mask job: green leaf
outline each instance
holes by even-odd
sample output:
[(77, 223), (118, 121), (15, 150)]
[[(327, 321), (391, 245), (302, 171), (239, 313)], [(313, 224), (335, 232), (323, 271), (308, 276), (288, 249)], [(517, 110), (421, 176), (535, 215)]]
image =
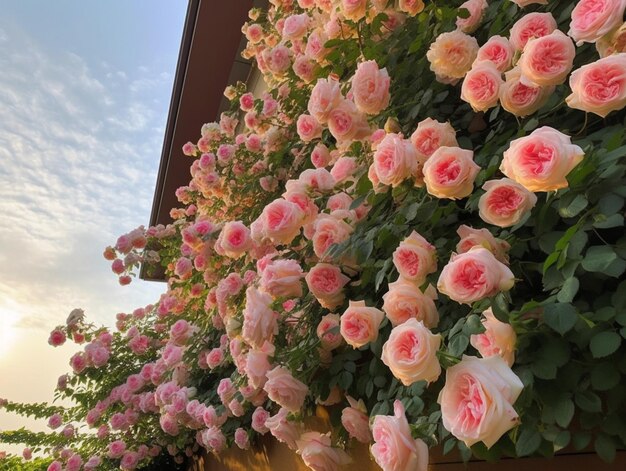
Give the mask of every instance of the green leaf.
[(604, 434), (600, 434), (596, 439), (594, 443), (594, 448), (599, 457), (604, 461), (608, 463), (612, 463), (615, 459), (616, 451), (616, 447), (614, 442), (612, 438)]
[(602, 358), (612, 354), (620, 347), (621, 341), (620, 335), (612, 331), (604, 331), (593, 336), (590, 342), (590, 349), (594, 358)]
[(579, 289), (579, 283), (578, 279), (574, 277), (570, 277), (564, 281), (560, 291), (557, 295), (557, 300), (562, 303), (568, 303), (572, 301), (576, 295)]
[(448, 349), (450, 354), (457, 357), (464, 353), (469, 344), (469, 336), (462, 334), (458, 334), (451, 339), (449, 343)]
[(602, 403), (600, 397), (594, 393), (590, 391), (580, 391), (575, 394), (575, 402), (583, 411), (596, 413), (601, 412), (602, 408)]
[(582, 263), (584, 269), (591, 272), (603, 272), (617, 259), (617, 255), (613, 249), (609, 246), (604, 245), (602, 246), (593, 246), (588, 249)]
[(562, 335), (563, 335), (573, 328), (576, 323), (578, 318), (576, 310), (573, 305), (566, 303), (553, 303), (555, 304), (550, 304), (544, 307), (544, 322), (554, 330)]
[(509, 323), (509, 314), (508, 303), (504, 294), (505, 293), (498, 293), (493, 299), (491, 306), (495, 318), (502, 322)]
[(577, 194), (573, 199), (569, 198), (565, 198), (560, 201), (560, 205), (559, 210), (560, 215), (565, 218), (572, 217), (576, 216), (588, 206), (588, 201), (584, 194)]
[(603, 363), (601, 364), (595, 365), (591, 373), (591, 383), (593, 388), (598, 391), (607, 391), (618, 385), (620, 381), (620, 372), (613, 363)]
[(537, 427), (529, 426), (524, 428), (518, 437), (517, 441), (515, 445), (516, 452), (519, 457), (527, 456), (532, 454), (538, 449), (541, 444), (541, 437), (539, 433)]
[(573, 401), (569, 398), (565, 398), (557, 403), (554, 409), (554, 416), (556, 421), (558, 425), (564, 428), (568, 427), (572, 419), (574, 414), (575, 408)]
[(449, 453), (454, 447), (457, 441), (455, 438), (451, 437), (444, 442), (443, 449), (443, 454), (445, 455)]

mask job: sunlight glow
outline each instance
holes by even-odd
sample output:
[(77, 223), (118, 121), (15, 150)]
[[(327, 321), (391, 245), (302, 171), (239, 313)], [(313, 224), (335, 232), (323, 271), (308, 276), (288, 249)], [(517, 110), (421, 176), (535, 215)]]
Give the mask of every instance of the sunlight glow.
[(20, 316), (14, 311), (0, 306), (0, 359), (9, 352), (11, 348), (18, 338), (18, 332), (16, 325)]

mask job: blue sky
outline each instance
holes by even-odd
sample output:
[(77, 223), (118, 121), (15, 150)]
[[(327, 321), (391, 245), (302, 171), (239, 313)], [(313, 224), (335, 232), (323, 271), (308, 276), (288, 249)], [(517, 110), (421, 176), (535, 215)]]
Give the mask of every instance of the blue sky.
[[(130, 286), (121, 287), (101, 254), (105, 246), (114, 243), (118, 235), (148, 222), (185, 13), (187, 4), (181, 0), (57, 0), (53, 1), (17, 0), (3, 3), (0, 24), (0, 226), (0, 396), (15, 400), (51, 400), (56, 377), (66, 370), (71, 346), (55, 351), (45, 343), (50, 329), (63, 322), (72, 308), (82, 306), (91, 320), (113, 326), (115, 315), (157, 300), (165, 285), (134, 281)], [(12, 419), (0, 413), (0, 430), (18, 424)]]

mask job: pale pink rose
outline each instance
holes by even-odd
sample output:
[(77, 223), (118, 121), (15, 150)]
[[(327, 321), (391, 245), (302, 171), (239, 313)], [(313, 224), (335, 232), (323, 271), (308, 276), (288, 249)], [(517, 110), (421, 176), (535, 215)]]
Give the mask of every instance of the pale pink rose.
[(437, 80), (443, 83), (456, 83), (459, 79), (463, 78), (470, 69), (477, 55), (479, 48), (476, 39), (458, 30), (440, 34), (431, 45), (427, 53), (427, 57), (430, 63), (430, 68), (435, 74)]
[(331, 110), (328, 116), (328, 129), (335, 139), (340, 143), (346, 143), (351, 141), (364, 139), (369, 133), (370, 129), (368, 123), (364, 114), (360, 113), (353, 101), (343, 99), (335, 108)]
[(613, 111), (620, 110), (626, 106), (626, 53), (618, 53), (589, 64), (585, 65), (573, 72), (570, 78), (570, 86), (573, 93), (565, 99), (570, 108), (578, 109), (604, 117)]
[(342, 98), (339, 82), (331, 77), (327, 79), (319, 79), (311, 92), (307, 108), (310, 115), (317, 119), (320, 124), (325, 124), (328, 120), (330, 113), (339, 106)]
[(370, 443), (372, 439), (371, 433), (369, 427), (369, 419), (365, 405), (362, 400), (357, 401), (347, 395), (347, 399), (350, 405), (342, 410), (341, 421), (343, 426), (351, 437), (362, 443)]
[(307, 57), (318, 62), (324, 59), (324, 58), (329, 51), (325, 48), (325, 44), (329, 39), (325, 32), (321, 28), (317, 28), (308, 37), (305, 49), (305, 53)]
[(220, 348), (213, 348), (207, 353), (206, 358), (206, 363), (209, 368), (212, 369), (216, 368), (221, 365), (224, 361), (224, 351)]
[[(423, 0), (399, 0), (398, 5), (399, 10), (406, 13), (410, 16), (414, 16), (423, 11), (425, 5)], [(382, 3), (388, 3), (387, 1)]]
[(278, 259), (269, 263), (262, 273), (260, 286), (273, 297), (300, 297), (302, 294), (302, 285), (301, 280), (304, 276), (303, 270), (296, 260), (284, 259)]
[(243, 316), (242, 337), (250, 346), (259, 348), (263, 345), (265, 341), (271, 341), (277, 328), (277, 314), (269, 307), (273, 299), (267, 294), (262, 292), (251, 286), (246, 289), (246, 301)]
[(487, 191), (480, 197), (478, 205), (480, 217), (486, 222), (503, 228), (512, 226), (518, 223), (535, 205), (537, 201), (536, 195), (525, 188), (521, 185), (507, 178), (497, 180), (491, 180), (486, 182), (482, 188)]
[(452, 254), (450, 261), (443, 269), (438, 281), (437, 290), (459, 303), (469, 304), (482, 299), (496, 295), (498, 292), (510, 290), (514, 284), (514, 275), (508, 267), (496, 259), (492, 252), (482, 247), (474, 247), (470, 251), (460, 254)]
[(311, 161), (316, 168), (321, 168), (325, 167), (329, 164), (331, 159), (329, 150), (325, 145), (320, 143), (316, 145), (311, 154)]
[(331, 245), (343, 242), (348, 239), (354, 228), (342, 220), (326, 214), (319, 214), (314, 223), (314, 233), (312, 239), (314, 251), (319, 258), (323, 259), (326, 252)]
[(341, 2), (339, 3), (341, 12), (345, 18), (352, 21), (357, 22), (365, 17), (366, 10), (367, 4), (367, 0), (339, 0)]
[(563, 83), (572, 69), (575, 55), (575, 47), (571, 39), (558, 29), (548, 35), (535, 39), (530, 39), (526, 45), (518, 64), (521, 74), (520, 81), (524, 84), (530, 86), (543, 86), (558, 85)]
[(67, 338), (65, 332), (63, 331), (59, 328), (53, 330), (50, 334), (48, 341), (49, 345), (53, 346), (54, 347), (60, 346), (64, 344)]
[(250, 448), (250, 444), (248, 432), (240, 427), (235, 430), (234, 437), (234, 441), (237, 446), (242, 450), (246, 450)]
[(271, 343), (265, 342), (260, 349), (252, 349), (247, 353), (244, 370), (248, 380), (248, 384), (256, 389), (261, 388), (264, 386), (267, 380), (267, 373), (271, 368), (270, 358), (274, 356), (275, 348)]
[(502, 322), (495, 318), (490, 307), (489, 309), (483, 312), (483, 318), (482, 323), (485, 328), (485, 332), (480, 334), (471, 335), (470, 340), (471, 345), (476, 348), (482, 357), (485, 358), (495, 355), (502, 357), (511, 368), (514, 363), (515, 357), (515, 349), (517, 336), (513, 328), (507, 323)]
[(423, 322), (429, 327), (433, 327), (437, 326), (439, 320), (439, 316), (432, 297), (427, 294), (422, 292), (418, 286), (401, 278), (395, 282), (389, 284), (389, 291), (383, 295), (383, 310), (393, 326), (400, 325), (411, 319), (416, 319)]
[(511, 370), (501, 357), (493, 356), (483, 359), (464, 355), (461, 362), (447, 369), (445, 384), (440, 393), (438, 402), (441, 406), (443, 426), (457, 438), (469, 446), (481, 441), (490, 449), (502, 435), (519, 424), (519, 417), (513, 406), (523, 388), (522, 382)]
[(465, 225), (461, 225), (456, 231), (460, 238), (456, 248), (458, 253), (463, 253), (468, 252), (475, 247), (481, 247), (487, 249), (495, 256), (497, 260), (508, 265), (508, 251), (511, 247), (507, 242), (493, 236), (489, 230), (484, 228), (480, 229), (475, 229)]
[(619, 27), (623, 22), (624, 12), (626, 8), (626, 0), (579, 0), (571, 14), (571, 18), (570, 29), (568, 33), (574, 40), (579, 45), (586, 42), (592, 43)]
[(292, 67), (295, 74), (302, 80), (307, 83), (312, 82), (317, 75), (319, 70), (319, 66), (317, 62), (305, 56), (298, 56), (295, 60)]
[(369, 60), (358, 64), (356, 71), (352, 79), (351, 92), (355, 103), (359, 111), (371, 115), (377, 115), (387, 107), (389, 103), (390, 97), (389, 91), (390, 81), (386, 68), (380, 69), (375, 61)]
[(251, 419), (251, 426), (253, 430), (262, 435), (269, 431), (265, 424), (266, 420), (270, 417), (270, 413), (261, 407), (257, 407), (253, 413)]
[(66, 463), (65, 471), (79, 471), (82, 466), (83, 462), (82, 457), (78, 454), (72, 454), (74, 455), (70, 456)]
[(331, 173), (324, 168), (317, 168), (315, 169), (305, 169), (300, 175), (297, 181), (298, 183), (303, 185), (309, 189), (321, 191), (323, 192), (331, 190), (335, 187), (336, 183), (335, 179)]
[(448, 122), (444, 123), (439, 122), (430, 118), (427, 118), (420, 122), (411, 136), (410, 140), (417, 151), (419, 160), (424, 161), (434, 153), (441, 146), (453, 147), (459, 146), (456, 139), (456, 133), (452, 126)]
[(193, 265), (190, 259), (185, 257), (181, 257), (176, 262), (174, 271), (176, 276), (177, 276), (182, 280), (187, 279), (191, 276)]
[(412, 231), (410, 235), (401, 242), (393, 254), (393, 262), (401, 277), (418, 285), (422, 285), (426, 279), (427, 275), (437, 270), (436, 253), (436, 248), (432, 245), (416, 232)]
[(22, 456), (25, 460), (29, 461), (28, 460), (32, 459), (32, 451), (31, 449), (27, 447), (28, 448), (24, 448), (22, 452)]
[(515, 51), (512, 45), (507, 38), (496, 35), (490, 37), (486, 43), (482, 46), (480, 48), (477, 55), (476, 62), (485, 61), (489, 61), (493, 63), (499, 71), (503, 73), (510, 69)]
[(524, 49), (529, 40), (535, 38), (539, 38), (550, 34), (557, 29), (557, 24), (555, 19), (551, 13), (542, 13), (534, 12), (525, 15), (516, 22), (512, 27), (510, 31), (510, 43), (515, 49), (520, 51)]
[(340, 321), (340, 316), (337, 314), (328, 314), (323, 316), (316, 329), (316, 333), (321, 343), (322, 348), (330, 351), (340, 346), (343, 340), (343, 339), (339, 331)]
[(428, 193), (438, 198), (457, 199), (461, 199), (468, 196), (472, 193), (474, 180), (480, 169), (480, 168), (473, 160), (473, 152), (456, 147), (440, 147), (426, 162), (423, 168), (424, 180)]
[(322, 129), (320, 125), (316, 119), (311, 116), (306, 114), (301, 114), (298, 118), (296, 126), (297, 128), (297, 132), (301, 140), (305, 142), (309, 142), (314, 139), (320, 138), (322, 133)]
[(493, 62), (489, 61), (483, 61), (479, 62), (475, 62), (471, 69), (466, 75), (463, 82), (461, 90), (461, 99), (469, 103), (475, 112), (486, 111), (498, 104), (500, 86), (503, 84), (501, 73)]
[(287, 418), (289, 411), (282, 407), (275, 415), (270, 417), (265, 420), (265, 425), (276, 439), (284, 443), (294, 451), (296, 448), (296, 441), (301, 434), (302, 425)]
[(364, 301), (350, 301), (347, 310), (341, 315), (340, 322), (340, 332), (345, 341), (354, 348), (359, 348), (377, 339), (380, 325), (384, 317), (384, 313), (379, 309), (372, 307), (367, 307)]
[(281, 75), (285, 73), (291, 66), (291, 62), (290, 51), (286, 46), (282, 45), (278, 45), (269, 51), (267, 59), (267, 63), (269, 70), (273, 73), (277, 75)]
[(441, 335), (434, 335), (422, 322), (413, 318), (393, 328), (388, 339), (383, 346), (381, 359), (390, 369), (395, 378), (399, 379), (405, 386), (409, 386), (415, 382), (424, 380), (428, 383), (435, 382), (442, 372), (436, 353), (441, 345)]
[[(63, 467), (62, 463), (56, 460), (55, 460), (48, 466), (47, 471), (62, 471)], [(4, 453), (6, 452), (1, 452), (0, 454), (0, 458), (4, 458)]]
[(394, 403), (394, 416), (388, 416), (376, 415), (371, 426), (374, 443), (371, 448), (371, 452), (377, 464), (385, 471), (427, 471), (428, 465), (428, 447), (421, 439), (413, 439), (409, 425), (405, 416), (404, 405), (397, 399)]
[(267, 380), (263, 388), (267, 393), (269, 398), (290, 412), (296, 412), (301, 409), (309, 389), (305, 384), (294, 378), (289, 370), (281, 366), (277, 366), (266, 373)]
[(283, 38), (289, 40), (300, 39), (307, 33), (308, 27), (310, 21), (310, 17), (305, 13), (288, 16), (285, 20), (282, 30), (282, 34)]
[(207, 428), (200, 433), (202, 445), (209, 451), (219, 452), (226, 447), (226, 438), (222, 432), (218, 427), (215, 426)]
[(536, 112), (544, 105), (555, 90), (555, 86), (542, 87), (525, 85), (520, 81), (521, 75), (521, 70), (517, 67), (505, 73), (505, 82), (501, 85), (499, 96), (501, 106), (507, 111), (519, 117), (526, 117)]
[(262, 226), (265, 234), (271, 241), (277, 244), (290, 244), (299, 233), (304, 215), (299, 206), (294, 203), (281, 199), (277, 199), (265, 207), (261, 215)]
[(345, 193), (346, 192), (342, 192), (331, 196), (328, 200), (326, 207), (332, 211), (341, 210), (349, 210), (350, 207), (353, 201), (352, 197)]
[(378, 179), (380, 183), (394, 187), (400, 185), (404, 180), (416, 177), (418, 168), (420, 163), (414, 147), (410, 141), (402, 138), (399, 134), (390, 133), (386, 135), (376, 147), (374, 155), (374, 168)]
[(123, 455), (126, 450), (126, 445), (124, 441), (120, 440), (117, 440), (109, 443), (107, 456), (110, 458), (119, 458)]
[(351, 280), (342, 273), (340, 267), (325, 263), (319, 263), (311, 268), (305, 278), (308, 288), (324, 308), (333, 309), (343, 303), (344, 297), (344, 286)]
[(338, 467), (353, 462), (348, 454), (341, 449), (332, 447), (331, 443), (330, 434), (323, 435), (318, 432), (306, 432), (296, 440), (297, 452), (302, 458), (305, 464), (313, 471), (337, 471)]
[(343, 156), (338, 159), (333, 166), (330, 172), (334, 179), (337, 184), (345, 182), (347, 180), (351, 179), (358, 168), (357, 160), (353, 157), (349, 157)]
[(465, 18), (457, 17), (456, 24), (459, 29), (465, 33), (472, 33), (478, 28), (488, 4), (486, 0), (467, 0), (458, 8), (465, 9), (469, 12), (469, 17)]
[(62, 416), (58, 413), (56, 413), (49, 417), (48, 422), (48, 427), (53, 430), (54, 430), (61, 426), (61, 425), (63, 421)]
[(254, 101), (255, 101), (254, 97), (252, 93), (245, 93), (240, 97), (239, 101), (241, 110), (245, 111), (249, 111), (253, 109), (254, 107)]
[(626, 22), (617, 29), (599, 39), (596, 43), (596, 48), (602, 58), (609, 56), (616, 53), (622, 53), (626, 52)]
[(572, 144), (570, 137), (550, 127), (541, 127), (532, 132), (529, 136), (523, 137), (512, 141), (508, 150), (504, 152), (500, 169), (505, 175), (523, 186), (528, 190), (533, 192), (544, 191), (554, 191), (569, 186), (566, 177), (569, 173), (584, 157), (584, 151), (578, 146)]

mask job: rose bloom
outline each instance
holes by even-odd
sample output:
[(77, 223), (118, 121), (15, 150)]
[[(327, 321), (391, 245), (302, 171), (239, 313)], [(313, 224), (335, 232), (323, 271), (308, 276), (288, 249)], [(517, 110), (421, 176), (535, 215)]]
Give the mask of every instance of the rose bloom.
[(287, 418), (289, 411), (282, 407), (275, 415), (270, 417), (265, 420), (265, 427), (267, 427), (271, 433), (277, 440), (286, 444), (290, 449), (295, 450), (296, 448), (296, 440), (301, 436), (301, 425)]
[(483, 61), (489, 61), (493, 63), (498, 70), (503, 73), (510, 69), (515, 51), (508, 39), (501, 36), (496, 35), (490, 37), (488, 41), (479, 49), (475, 63)]
[(401, 242), (393, 254), (393, 262), (401, 277), (418, 285), (422, 285), (425, 281), (427, 275), (437, 270), (436, 248), (414, 230), (410, 235)]
[(320, 321), (316, 329), (316, 333), (321, 343), (322, 348), (329, 351), (334, 349), (340, 346), (343, 340), (343, 339), (339, 331), (340, 321), (340, 316), (337, 314), (325, 314)]
[(626, 52), (626, 23), (625, 23), (617, 29), (599, 39), (596, 43), (596, 48), (602, 58), (609, 56), (615, 53), (621, 53)]
[(575, 55), (575, 47), (571, 39), (559, 30), (555, 30), (551, 34), (535, 39), (530, 39), (524, 48), (523, 53), (518, 63), (521, 73), (521, 82), (529, 86), (543, 86), (558, 85), (563, 83), (572, 69)]
[(523, 137), (512, 141), (508, 150), (504, 152), (500, 169), (505, 175), (523, 186), (530, 191), (554, 191), (569, 186), (566, 177), (569, 173), (584, 157), (584, 151), (578, 146), (572, 144), (570, 137), (550, 127), (541, 127), (532, 132), (529, 136)]
[(322, 128), (316, 119), (311, 116), (312, 115), (303, 114), (298, 117), (296, 125), (298, 134), (301, 140), (305, 142), (309, 142), (314, 139), (320, 138), (322, 134)]
[(340, 267), (325, 263), (319, 263), (312, 267), (305, 278), (308, 288), (324, 308), (333, 309), (343, 303), (344, 297), (343, 288), (351, 280), (342, 273)]
[(342, 183), (352, 177), (356, 171), (358, 167), (355, 157), (349, 157), (343, 156), (338, 159), (333, 166), (330, 172), (334, 179), (337, 184)]
[(474, 180), (480, 169), (480, 168), (473, 160), (473, 152), (456, 147), (441, 147), (425, 162), (423, 170), (424, 176), (424, 180), (428, 193), (438, 198), (457, 199), (461, 199), (472, 194)]
[(439, 321), (439, 316), (432, 297), (428, 294), (422, 292), (419, 287), (412, 283), (401, 278), (395, 282), (389, 284), (389, 291), (383, 295), (383, 310), (393, 326), (400, 325), (410, 319), (416, 319), (423, 322), (429, 327), (435, 327)]
[(500, 72), (494, 63), (490, 61), (483, 61), (481, 62), (475, 62), (471, 69), (467, 74), (464, 79), (461, 90), (461, 99), (469, 103), (475, 112), (485, 111), (497, 105), (499, 97), (499, 89), (503, 82)]
[(305, 13), (297, 15), (292, 15), (286, 18), (282, 30), (282, 34), (283, 38), (288, 40), (301, 39), (307, 32), (309, 22), (311, 18)]
[(468, 252), (475, 247), (481, 247), (487, 249), (495, 256), (497, 260), (508, 265), (508, 258), (507, 251), (511, 248), (507, 242), (493, 236), (489, 230), (484, 228), (480, 229), (475, 229), (465, 225), (461, 225), (456, 231), (460, 238), (456, 248), (458, 253), (464, 253)]
[(427, 57), (430, 63), (430, 68), (435, 74), (438, 81), (444, 83), (456, 83), (459, 79), (463, 78), (470, 69), (472, 64), (476, 58), (479, 47), (476, 39), (458, 30), (440, 34), (431, 45), (427, 53)]
[(267, 380), (263, 388), (268, 394), (268, 397), (282, 407), (291, 412), (296, 412), (300, 410), (308, 392), (308, 387), (303, 383), (294, 378), (289, 370), (280, 366), (278, 366), (266, 373)]
[(390, 81), (386, 68), (380, 69), (375, 61), (369, 60), (358, 64), (357, 68), (352, 80), (351, 92), (353, 96), (354, 102), (359, 111), (371, 115), (377, 115), (387, 107), (389, 103), (390, 97), (389, 91)]
[(410, 319), (404, 323), (393, 328), (388, 339), (383, 346), (381, 359), (390, 369), (393, 375), (406, 386), (422, 380), (431, 383), (437, 380), (441, 373), (441, 368), (436, 355), (441, 343), (441, 336), (433, 334), (422, 322), (415, 319)]
[(267, 237), (273, 242), (277, 244), (290, 244), (299, 233), (304, 215), (302, 211), (297, 204), (281, 199), (276, 199), (264, 208), (260, 218), (263, 224), (263, 230)]
[(363, 400), (356, 401), (351, 396), (346, 396), (351, 407), (347, 407), (342, 410), (341, 421), (343, 426), (351, 437), (362, 443), (370, 443), (372, 439), (371, 433), (369, 427), (369, 419), (365, 405)]
[(404, 406), (398, 399), (394, 403), (394, 416), (388, 416), (376, 415), (371, 426), (374, 443), (371, 447), (371, 452), (377, 464), (385, 471), (428, 471), (428, 447), (421, 439), (413, 439), (409, 425), (405, 416)]
[(67, 338), (65, 333), (61, 330), (57, 328), (53, 330), (50, 334), (48, 341), (49, 345), (56, 347), (64, 344)]
[(302, 294), (302, 285), (301, 280), (304, 276), (303, 270), (296, 260), (281, 259), (270, 262), (262, 273), (260, 286), (267, 292), (274, 297), (300, 297)]
[(314, 471), (336, 471), (338, 467), (353, 462), (348, 454), (341, 449), (332, 447), (331, 443), (330, 434), (321, 434), (318, 432), (306, 432), (300, 436), (300, 438), (296, 440), (297, 452), (302, 458), (305, 464)]
[(439, 148), (444, 146), (451, 147), (457, 147), (456, 133), (452, 126), (448, 122), (442, 123), (427, 117), (426, 119), (420, 122), (410, 138), (410, 140), (418, 153), (418, 159), (424, 161), (434, 153)]
[(367, 4), (367, 0), (340, 0), (340, 8), (341, 12), (346, 19), (356, 22), (365, 17), (366, 10)]
[(252, 286), (247, 288), (246, 293), (246, 301), (243, 316), (242, 337), (250, 346), (261, 348), (265, 341), (271, 341), (276, 329), (276, 322), (277, 314), (269, 307), (273, 300), (268, 294), (260, 292)]
[(535, 194), (529, 191), (521, 185), (507, 178), (497, 180), (491, 180), (486, 182), (482, 188), (487, 191), (480, 197), (478, 205), (480, 217), (486, 222), (503, 228), (512, 226), (518, 223), (536, 204), (537, 198)]
[(502, 435), (519, 423), (519, 418), (513, 406), (523, 388), (522, 382), (511, 370), (501, 357), (493, 356), (483, 359), (464, 355), (461, 362), (447, 369), (445, 384), (440, 393), (438, 402), (441, 406), (443, 426), (457, 438), (469, 446), (481, 441), (490, 449)]
[(471, 33), (477, 29), (482, 19), (484, 11), (485, 11), (488, 5), (486, 0), (468, 0), (459, 6), (460, 9), (466, 9), (469, 13), (469, 17), (465, 18), (457, 17), (456, 24), (459, 29), (465, 33)]
[(571, 14), (571, 18), (570, 29), (568, 33), (578, 45), (587, 42), (591, 43), (595, 42), (602, 37), (618, 27), (623, 23), (624, 11), (626, 8), (626, 0), (579, 0)]
[(260, 349), (250, 349), (245, 357), (245, 362), (244, 371), (247, 377), (249, 385), (255, 388), (262, 388), (265, 384), (267, 380), (267, 373), (271, 368), (270, 358), (274, 356), (275, 348), (272, 344), (266, 341)]
[(319, 64), (306, 56), (298, 56), (294, 62), (293, 67), (292, 67), (295, 74), (301, 79), (307, 83), (311, 83), (316, 76), (319, 70)]
[(344, 99), (328, 114), (328, 129), (338, 143), (344, 143), (365, 138), (368, 134), (370, 130), (365, 115), (359, 112), (354, 102)]
[(265, 426), (265, 422), (269, 417), (270, 415), (268, 411), (259, 406), (255, 410), (252, 415), (251, 420), (251, 426), (253, 430), (262, 435), (268, 432), (270, 430)]
[(507, 323), (502, 322), (495, 318), (490, 307), (489, 309), (483, 312), (483, 318), (482, 323), (485, 328), (485, 333), (471, 335), (470, 340), (471, 345), (477, 350), (483, 358), (486, 358), (495, 355), (502, 357), (510, 367), (514, 364), (515, 356), (515, 348), (517, 336), (513, 328)]
[(551, 13), (542, 13), (534, 12), (525, 15), (516, 22), (512, 27), (510, 31), (510, 44), (517, 50), (523, 50), (527, 43), (532, 38), (539, 38), (550, 34), (557, 29), (557, 24), (555, 19)]
[(319, 123), (324, 124), (327, 122), (330, 114), (341, 102), (342, 98), (339, 82), (331, 77), (326, 79), (319, 79), (311, 92), (307, 108), (310, 115), (317, 119)]
[(329, 51), (324, 45), (328, 40), (328, 38), (324, 31), (320, 28), (317, 28), (311, 33), (307, 39), (305, 50), (305, 55), (312, 60), (319, 62), (323, 60), (326, 55)]
[(619, 53), (599, 60), (593, 63), (585, 65), (573, 72), (570, 78), (570, 86), (573, 93), (565, 99), (570, 108), (579, 109), (587, 112), (591, 112), (605, 118), (610, 112), (623, 109), (626, 105), (626, 53)]
[(414, 16), (423, 11), (425, 7), (423, 0), (399, 0), (398, 5), (398, 9), (403, 12), (408, 14), (410, 16)]
[(505, 73), (506, 81), (500, 86), (499, 98), (501, 106), (508, 112), (520, 117), (526, 117), (536, 112), (547, 102), (549, 98), (554, 92), (555, 86), (542, 87), (525, 85), (521, 81), (521, 70), (517, 67)]
[(278, 45), (269, 51), (267, 59), (267, 63), (269, 70), (273, 73), (277, 75), (281, 75), (288, 70), (291, 65), (290, 51), (286, 46), (282, 45)]
[(374, 168), (378, 179), (380, 183), (394, 187), (398, 186), (405, 180), (415, 176), (418, 168), (418, 156), (414, 147), (409, 140), (404, 139), (398, 134), (391, 133), (386, 135), (376, 147), (374, 155)]
[(329, 149), (323, 144), (317, 144), (313, 150), (311, 154), (311, 161), (316, 168), (321, 168), (325, 167), (329, 164), (331, 159)]
[(354, 348), (359, 348), (371, 342), (375, 341), (378, 337), (378, 331), (381, 323), (384, 317), (384, 313), (378, 309), (373, 307), (367, 307), (364, 301), (350, 301), (348, 309), (342, 315), (340, 321), (340, 332), (345, 341)]
[(469, 304), (482, 299), (496, 295), (498, 292), (510, 290), (514, 284), (514, 275), (508, 267), (496, 259), (492, 252), (482, 247), (474, 247), (470, 251), (460, 254), (452, 254), (450, 261), (443, 269), (438, 281), (437, 287), (439, 291), (458, 303)]
[(322, 259), (329, 247), (333, 244), (340, 243), (347, 240), (354, 228), (341, 219), (325, 214), (319, 214), (313, 224), (314, 232), (312, 239), (315, 255)]

